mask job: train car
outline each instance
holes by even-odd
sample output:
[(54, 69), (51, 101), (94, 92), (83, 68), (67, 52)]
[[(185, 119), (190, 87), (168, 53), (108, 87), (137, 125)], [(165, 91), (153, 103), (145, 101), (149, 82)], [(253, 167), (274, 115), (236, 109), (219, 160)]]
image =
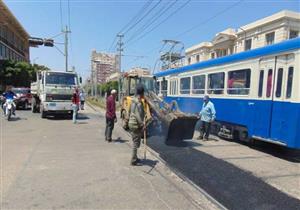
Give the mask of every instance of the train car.
[(157, 81), (157, 86), (165, 101), (169, 103), (173, 101), (176, 101), (181, 111), (189, 113), (199, 113), (202, 106), (202, 99), (207, 93), (215, 105), (217, 113), (217, 119), (213, 125), (213, 130), (219, 135), (223, 137), (248, 141), (252, 139), (256, 139), (273, 143), (292, 148), (300, 149), (300, 74), (299, 70), (300, 66), (300, 38), (296, 38), (279, 43), (219, 58), (209, 60), (186, 66), (156, 73)]

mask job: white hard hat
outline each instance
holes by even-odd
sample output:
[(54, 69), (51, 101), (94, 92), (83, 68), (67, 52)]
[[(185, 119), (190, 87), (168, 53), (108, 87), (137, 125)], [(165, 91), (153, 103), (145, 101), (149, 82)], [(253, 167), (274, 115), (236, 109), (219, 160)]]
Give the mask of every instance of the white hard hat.
[(116, 94), (117, 92), (114, 88), (112, 91), (111, 89), (111, 94)]

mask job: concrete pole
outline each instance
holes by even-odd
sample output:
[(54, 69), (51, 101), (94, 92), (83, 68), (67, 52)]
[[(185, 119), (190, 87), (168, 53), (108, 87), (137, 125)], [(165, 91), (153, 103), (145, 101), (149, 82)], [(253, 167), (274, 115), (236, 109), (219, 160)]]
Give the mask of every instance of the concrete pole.
[(68, 36), (69, 30), (68, 32), (68, 28), (66, 25), (65, 29), (64, 34), (65, 32), (65, 71), (68, 72)]
[[(125, 36), (122, 34), (118, 34), (117, 36), (119, 39), (118, 45), (119, 57), (119, 69), (120, 77), (123, 72), (122, 71), (121, 61), (122, 59), (123, 46), (125, 44), (122, 42), (122, 38)], [(120, 104), (121, 102), (121, 96), (120, 79), (119, 77), (118, 86), (118, 100)]]

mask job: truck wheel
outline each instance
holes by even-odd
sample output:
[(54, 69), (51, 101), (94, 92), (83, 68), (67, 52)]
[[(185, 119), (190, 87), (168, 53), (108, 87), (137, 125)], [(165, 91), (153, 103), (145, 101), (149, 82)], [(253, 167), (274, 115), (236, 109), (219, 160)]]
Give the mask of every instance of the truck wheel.
[(37, 112), (36, 107), (36, 103), (35, 99), (32, 99), (31, 107), (32, 113), (36, 113)]

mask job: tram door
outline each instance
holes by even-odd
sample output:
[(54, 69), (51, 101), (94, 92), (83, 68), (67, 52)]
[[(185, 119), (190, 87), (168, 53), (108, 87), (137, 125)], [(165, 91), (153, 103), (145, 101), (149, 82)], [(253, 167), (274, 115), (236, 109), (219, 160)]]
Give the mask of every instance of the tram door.
[(294, 118), (291, 109), (289, 100), (290, 96), (288, 96), (287, 90), (289, 79), (292, 75), (291, 68), (289, 68), (292, 64), (294, 60), (294, 54), (278, 56), (276, 62), (276, 68), (274, 72), (274, 82), (273, 86), (274, 88), (272, 92), (272, 109), (271, 124), (269, 133), (271, 139), (276, 140), (286, 140), (291, 133), (288, 132), (291, 126), (295, 126), (295, 123), (289, 124)]
[(270, 138), (271, 121), (272, 115), (273, 98), (273, 94), (275, 74), (275, 64), (276, 60), (275, 57), (269, 57), (267, 58), (262, 58), (259, 63), (259, 67), (257, 77), (258, 84), (257, 93), (258, 99), (256, 103), (252, 103), (249, 110), (252, 110), (253, 116), (254, 117), (253, 121), (252, 132), (254, 136), (265, 138)]

